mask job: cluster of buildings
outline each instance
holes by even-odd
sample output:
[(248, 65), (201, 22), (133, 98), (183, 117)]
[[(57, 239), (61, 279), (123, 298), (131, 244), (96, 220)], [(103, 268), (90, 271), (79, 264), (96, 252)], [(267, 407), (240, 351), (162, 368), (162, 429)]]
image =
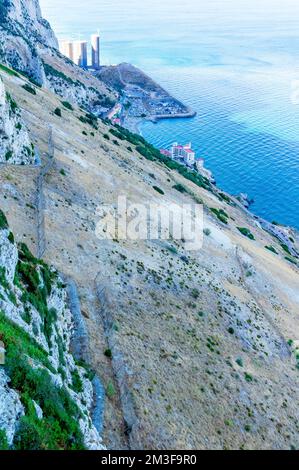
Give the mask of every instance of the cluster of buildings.
[(192, 149), (192, 145), (193, 144), (189, 143), (185, 145), (181, 145), (177, 143), (174, 143), (171, 148), (170, 150), (161, 149), (161, 153), (164, 155), (168, 156), (173, 159), (179, 161), (179, 162), (191, 167), (194, 166), (196, 154), (195, 153)]
[(197, 171), (208, 179), (214, 184), (215, 180), (211, 171), (205, 168), (204, 163), (204, 159), (200, 158), (196, 158), (196, 154), (192, 149), (192, 145), (193, 144), (189, 143), (185, 145), (181, 145), (177, 143), (174, 143), (169, 150), (163, 149), (160, 150), (161, 154), (173, 159), (179, 163)]
[(91, 36), (91, 61), (89, 64), (88, 57), (88, 42), (79, 40), (74, 41), (66, 40), (60, 42), (60, 52), (67, 57), (77, 65), (85, 69), (90, 68), (94, 70), (100, 70), (100, 38), (99, 34), (95, 34)]

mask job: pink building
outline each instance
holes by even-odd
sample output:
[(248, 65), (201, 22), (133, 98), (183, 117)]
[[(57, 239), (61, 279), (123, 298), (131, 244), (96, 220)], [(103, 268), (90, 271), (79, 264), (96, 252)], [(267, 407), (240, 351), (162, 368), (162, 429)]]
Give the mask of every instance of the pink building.
[(170, 154), (173, 159), (182, 159), (186, 165), (190, 166), (194, 165), (195, 161), (195, 153), (192, 149), (192, 147), (191, 143), (189, 143), (183, 146), (184, 145), (179, 145), (178, 143), (174, 143), (171, 148)]
[(171, 152), (165, 149), (161, 149), (160, 152), (161, 154), (168, 157), (172, 157), (172, 156)]

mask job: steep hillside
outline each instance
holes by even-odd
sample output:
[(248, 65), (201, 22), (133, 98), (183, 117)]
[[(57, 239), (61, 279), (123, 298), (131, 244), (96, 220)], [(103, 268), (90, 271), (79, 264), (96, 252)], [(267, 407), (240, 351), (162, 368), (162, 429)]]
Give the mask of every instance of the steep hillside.
[[(298, 362), (298, 292), (299, 280), (297, 260), (230, 196), (212, 188), (204, 178), (184, 171), (158, 153), (142, 139), (85, 113), (79, 108), (62, 104), (60, 98), (45, 89), (36, 89), (36, 96), (23, 91), (24, 79), (4, 73), (5, 87), (26, 115), (26, 124), (42, 157), (45, 206), (44, 211), (45, 261), (51, 262), (57, 270), (75, 281), (88, 331), (88, 353), (92, 367), (102, 379), (106, 389), (103, 441), (108, 448), (247, 449), (287, 449), (299, 447), (298, 435), (299, 419), (297, 402), (299, 381)], [(156, 203), (168, 207), (172, 203), (198, 203), (204, 208), (204, 244), (200, 251), (187, 251), (185, 240), (128, 240), (121, 237), (109, 240), (98, 238), (99, 209), (103, 204), (115, 207), (119, 195), (126, 195), (130, 203)], [(40, 235), (36, 225), (39, 208), (35, 205), (39, 168), (2, 166), (0, 174), (1, 205), (19, 242), (25, 242), (36, 253)], [(52, 128), (53, 150), (49, 144), (49, 128)], [(12, 309), (7, 292), (5, 303)]]
[(35, 160), (35, 154), (34, 147), (30, 140), (26, 126), (23, 121), (20, 110), (17, 104), (10, 95), (6, 93), (4, 85), (0, 76), (0, 162), (6, 162), (16, 164), (32, 164)]
[(69, 351), (73, 321), (67, 305), (67, 296), (65, 286), (56, 271), (50, 268), (43, 262), (34, 258), (24, 243), (17, 247), (4, 214), (0, 211), (0, 338), (5, 350), (4, 365), (0, 367), (0, 447), (10, 447), (16, 449), (101, 449), (101, 440), (91, 421), (90, 412), (93, 401), (93, 388), (89, 378), (90, 372), (82, 367), (77, 365)]

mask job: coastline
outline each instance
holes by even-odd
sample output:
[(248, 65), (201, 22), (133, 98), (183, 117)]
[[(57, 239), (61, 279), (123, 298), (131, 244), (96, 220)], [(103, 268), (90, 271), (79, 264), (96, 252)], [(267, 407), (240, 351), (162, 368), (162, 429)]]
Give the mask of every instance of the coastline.
[[(299, 257), (299, 253), (290, 239), (291, 238), (289, 232), (295, 237), (297, 245), (299, 242), (299, 231), (297, 228), (287, 225), (274, 224), (254, 213), (250, 208), (245, 206), (242, 202), (239, 201), (237, 196), (223, 190), (219, 187), (213, 177), (212, 171), (204, 167), (202, 172), (203, 176), (207, 176), (207, 172), (211, 174), (211, 179), (213, 185), (216, 189), (218, 191), (225, 194), (249, 216), (255, 220), (264, 230), (274, 236), (283, 245), (287, 246), (290, 252), (290, 255), (298, 259)], [(122, 125), (132, 132), (137, 134), (143, 136), (140, 127), (144, 122), (148, 121), (157, 123), (161, 120), (168, 119), (181, 119), (194, 117), (197, 113), (190, 110), (190, 114), (172, 115), (173, 116), (165, 115), (160, 115), (143, 118), (125, 118)]]

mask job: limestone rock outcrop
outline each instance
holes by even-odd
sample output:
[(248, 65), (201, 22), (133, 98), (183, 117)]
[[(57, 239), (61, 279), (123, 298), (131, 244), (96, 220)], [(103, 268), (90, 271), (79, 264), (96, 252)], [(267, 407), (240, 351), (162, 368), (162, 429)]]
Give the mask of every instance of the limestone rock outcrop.
[[(50, 448), (55, 447), (55, 433), (62, 434), (56, 444), (60, 447), (60, 440), (65, 442), (64, 448), (85, 448), (95, 450), (103, 449), (102, 441), (91, 419), (91, 411), (93, 404), (93, 389), (89, 369), (76, 363), (70, 351), (70, 345), (73, 329), (73, 319), (67, 303), (67, 294), (66, 289), (57, 272), (50, 268), (43, 262), (34, 258), (25, 245), (16, 246), (13, 235), (10, 231), (4, 214), (0, 210), (0, 334), (1, 346), (4, 351), (4, 360), (0, 365), (0, 430), (10, 448), (28, 448), (28, 428), (34, 448), (39, 448), (39, 440), (47, 438), (39, 430), (54, 423), (55, 431), (50, 441), (43, 441), (41, 447)], [(13, 344), (9, 341), (13, 337)]]
[(21, 111), (11, 95), (6, 92), (4, 84), (0, 77), (0, 162), (4, 162), (14, 164), (32, 164), (35, 160), (35, 152), (33, 144), (32, 144), (26, 127), (22, 119)]

